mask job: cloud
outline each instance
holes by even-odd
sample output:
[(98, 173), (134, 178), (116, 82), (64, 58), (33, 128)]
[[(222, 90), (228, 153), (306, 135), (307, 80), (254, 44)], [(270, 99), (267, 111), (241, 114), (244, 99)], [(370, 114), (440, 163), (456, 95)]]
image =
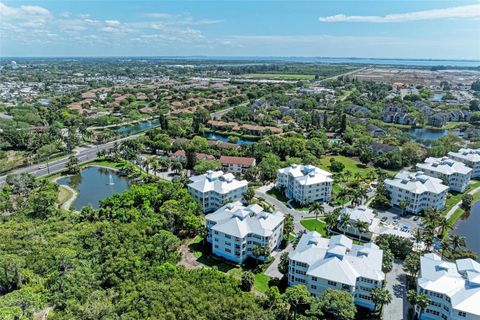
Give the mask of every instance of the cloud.
[(185, 14), (175, 15), (167, 13), (158, 12), (156, 13), (152, 13), (146, 14), (147, 17), (159, 20), (164, 24), (187, 25), (193, 26), (194, 25), (209, 25), (222, 23), (225, 21), (222, 19), (195, 19), (189, 14)]
[(470, 5), (440, 9), (436, 9), (393, 14), (388, 14), (384, 16), (349, 16), (342, 14), (332, 16), (320, 17), (319, 22), (359, 22), (382, 23), (402, 22), (427, 20), (444, 19), (476, 18), (480, 18), (480, 4), (473, 4), (475, 5)]

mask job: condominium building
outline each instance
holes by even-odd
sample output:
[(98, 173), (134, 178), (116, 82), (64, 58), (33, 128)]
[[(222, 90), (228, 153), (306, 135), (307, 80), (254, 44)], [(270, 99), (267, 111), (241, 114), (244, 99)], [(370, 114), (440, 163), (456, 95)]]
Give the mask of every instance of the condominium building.
[(247, 257), (254, 257), (253, 252), (253, 248), (257, 245), (266, 245), (271, 251), (279, 246), (283, 238), (283, 233), (284, 215), (278, 211), (273, 213), (265, 212), (262, 207), (256, 204), (250, 205), (246, 207), (240, 202), (233, 202), (225, 205), (213, 213), (206, 215), (206, 224), (208, 231), (207, 241), (212, 243), (212, 252), (217, 255), (229, 260), (242, 264)]
[(447, 183), (448, 183), (449, 189), (455, 191), (460, 192), (464, 192), (467, 187), (471, 177), (472, 173), (472, 169), (468, 167), (462, 162), (456, 161), (447, 157), (437, 158), (429, 157), (422, 163), (417, 164), (417, 170), (421, 170), (427, 175), (437, 178), (441, 179)]
[(256, 158), (242, 157), (228, 156), (224, 156), (222, 155), (219, 160), (222, 165), (225, 172), (236, 173), (244, 173), (244, 171), (251, 167), (255, 166), (256, 162)]
[(425, 175), (423, 172), (419, 171), (415, 173), (405, 171), (401, 171), (392, 179), (385, 179), (384, 183), (387, 190), (389, 191), (391, 199), (390, 204), (393, 207), (402, 208), (402, 206), (406, 204), (405, 211), (416, 214), (430, 208), (435, 209), (441, 209), (445, 206), (445, 202), (448, 189), (448, 186), (442, 184), (442, 180), (440, 179)]
[(329, 238), (323, 238), (318, 232), (305, 232), (294, 251), (289, 254), (289, 260), (288, 281), (289, 285), (301, 284), (306, 286), (310, 293), (315, 296), (320, 296), (327, 288), (347, 291), (354, 297), (355, 304), (372, 310), (376, 307), (371, 298), (372, 289), (382, 287), (385, 276), (382, 270), (383, 251), (376, 245), (372, 243), (361, 245), (352, 244), (352, 240), (343, 235), (337, 235)]
[(329, 201), (331, 197), (333, 179), (331, 178), (332, 174), (331, 173), (311, 165), (299, 165), (293, 164), (288, 167), (279, 169), (277, 173), (276, 184), (276, 188), (283, 188), (287, 198), (294, 200), (300, 203), (310, 203), (316, 201)]
[[(420, 319), (435, 320), (480, 320), (480, 264), (472, 259), (460, 259), (455, 262), (451, 262), (443, 261), (440, 256), (434, 253), (430, 253), (423, 255), (420, 259), (420, 274), (417, 281), (417, 292), (422, 293), (427, 295), (429, 299), (429, 306), (423, 310)], [(416, 312), (419, 317), (421, 312), (417, 306)]]
[(247, 190), (248, 184), (247, 180), (237, 180), (232, 173), (225, 173), (222, 171), (209, 171), (205, 174), (190, 177), (190, 182), (188, 185), (188, 189), (191, 195), (202, 205), (204, 212), (210, 212), (216, 210), (225, 204), (229, 202), (241, 200), (243, 195)]
[(472, 169), (472, 178), (480, 178), (480, 149), (473, 149), (463, 148), (456, 152), (448, 152), (448, 156), (453, 159), (461, 162)]

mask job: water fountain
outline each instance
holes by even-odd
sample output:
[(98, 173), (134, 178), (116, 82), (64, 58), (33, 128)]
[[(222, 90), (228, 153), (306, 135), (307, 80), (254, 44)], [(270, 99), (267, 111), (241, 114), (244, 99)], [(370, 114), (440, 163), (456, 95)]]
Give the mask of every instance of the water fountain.
[(111, 173), (109, 175), (109, 180), (108, 185), (114, 185), (113, 177)]

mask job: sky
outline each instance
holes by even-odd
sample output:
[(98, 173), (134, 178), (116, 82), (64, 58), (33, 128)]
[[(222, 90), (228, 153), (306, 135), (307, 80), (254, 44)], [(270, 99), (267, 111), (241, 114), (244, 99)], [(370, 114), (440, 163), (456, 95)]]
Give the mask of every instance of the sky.
[(350, 0), (318, 1), (256, 1), (252, 0), (232, 1), (228, 0), (216, 1), (168, 1), (64, 0), (22, 1), (0, 0), (0, 56), (16, 57), (55, 56), (295, 56), (442, 59), (480, 59), (480, 1), (421, 0), (417, 1), (382, 0), (378, 1)]

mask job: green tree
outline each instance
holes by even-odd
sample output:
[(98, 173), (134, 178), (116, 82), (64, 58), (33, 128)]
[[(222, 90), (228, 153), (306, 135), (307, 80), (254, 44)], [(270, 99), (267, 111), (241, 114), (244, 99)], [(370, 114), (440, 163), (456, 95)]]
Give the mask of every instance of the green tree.
[(246, 271), (242, 273), (241, 278), (241, 287), (242, 291), (251, 291), (252, 288), (254, 284), (254, 275), (253, 273), (249, 271)]
[(66, 173), (74, 175), (80, 173), (80, 169), (79, 162), (78, 158), (74, 156), (70, 156), (67, 163), (66, 164)]
[(391, 293), (385, 288), (374, 288), (371, 292), (371, 298), (375, 305), (374, 309), (375, 311), (380, 304), (379, 314), (380, 313), (381, 315), (384, 305), (391, 303), (392, 297)]
[(312, 298), (306, 287), (302, 285), (295, 285), (287, 288), (283, 296), (284, 300), (289, 304), (290, 308), (290, 312), (294, 318), (292, 319), (297, 319), (297, 314), (304, 314), (309, 307), (311, 302), (312, 302)]
[(280, 258), (280, 263), (279, 261), (278, 268), (279, 272), (283, 274), (284, 276), (288, 274), (289, 262), (289, 253), (287, 252), (283, 252)]
[[(350, 320), (355, 319), (356, 309), (352, 295), (350, 293), (340, 290), (326, 289), (322, 295), (316, 299), (312, 307), (312, 311), (316, 311), (317, 314), (321, 316), (322, 314), (339, 320)], [(320, 313), (317, 311), (321, 311)]]
[(203, 174), (211, 170), (213, 171), (220, 170), (222, 167), (221, 163), (217, 160), (200, 160), (196, 162), (194, 168), (193, 166), (193, 171), (197, 174)]
[(318, 220), (318, 216), (323, 216), (325, 212), (325, 210), (323, 205), (324, 204), (318, 201), (314, 201), (310, 206), (309, 211), (310, 214), (314, 214), (315, 215), (315, 219)]
[(247, 204), (251, 202), (255, 195), (255, 191), (253, 187), (248, 187), (246, 192), (243, 194), (243, 198), (245, 202)]
[(465, 210), (466, 211), (470, 211), (472, 204), (473, 200), (473, 196), (471, 194), (467, 193), (466, 193), (462, 195), (462, 206)]
[(407, 256), (404, 261), (403, 266), (404, 271), (408, 273), (411, 277), (415, 279), (417, 277), (418, 273), (420, 270), (420, 254), (415, 252), (413, 252), (408, 255)]

